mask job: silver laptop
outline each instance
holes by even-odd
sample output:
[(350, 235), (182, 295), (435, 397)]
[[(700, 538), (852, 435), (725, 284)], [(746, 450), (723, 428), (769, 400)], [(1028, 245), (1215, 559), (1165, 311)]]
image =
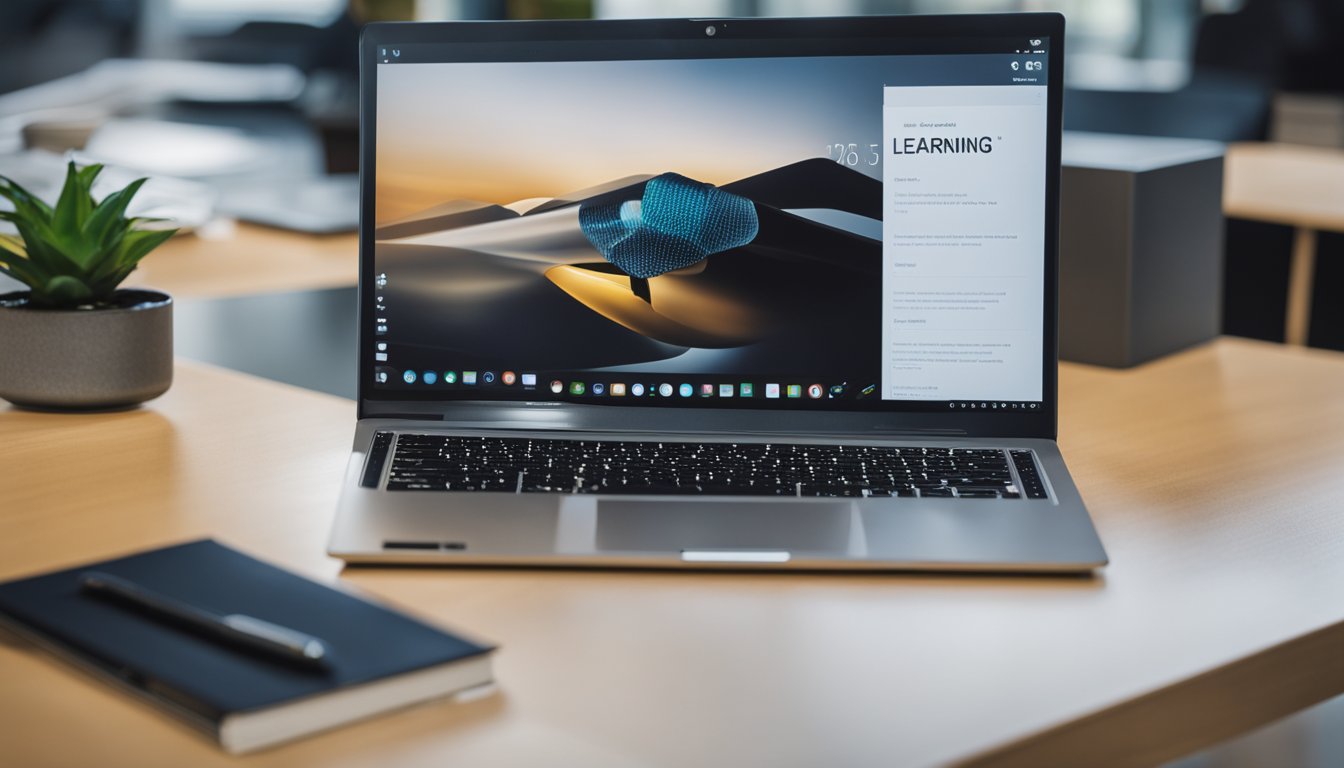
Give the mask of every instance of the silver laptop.
[(593, 567), (974, 570), (1084, 572), (1106, 564), (1106, 555), (1056, 445), (1056, 293), (1063, 17), (1040, 15), (370, 25), (363, 36), (359, 411), (355, 437), (328, 552), (349, 562)]

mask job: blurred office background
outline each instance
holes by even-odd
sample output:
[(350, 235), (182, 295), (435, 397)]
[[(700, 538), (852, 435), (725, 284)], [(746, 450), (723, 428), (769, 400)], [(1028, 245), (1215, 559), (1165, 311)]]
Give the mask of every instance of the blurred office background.
[[(357, 93), (356, 42), (360, 23), (371, 20), (402, 20), (840, 15), (1061, 10), (1068, 18), (1065, 127), (1072, 131), (1315, 147), (1336, 163), (1344, 154), (1344, 0), (682, 0), (5, 0), (0, 3), (0, 172), (42, 187), (57, 183), (63, 157), (104, 161), (128, 174), (152, 173), (156, 187), (145, 187), (148, 209), (185, 223), (189, 237), (211, 238), (221, 221), (240, 220), (320, 236), (353, 231), (356, 219)], [(1282, 342), (1295, 228), (1287, 223), (1229, 218), (1220, 290), (1223, 332)], [(1344, 699), (1338, 699), (1179, 764), (1183, 768), (1244, 765), (1342, 765), (1344, 757)], [(271, 328), (262, 299), (242, 298), (213, 325), (226, 309), (182, 306), (179, 321), (180, 352), (302, 384), (287, 353), (261, 363), (241, 361), (258, 345), (222, 337), (203, 341), (199, 331), (245, 318), (263, 332)], [(1344, 235), (1326, 228), (1314, 234), (1316, 261), (1308, 344), (1344, 351)], [(295, 331), (318, 326), (353, 335), (353, 287), (304, 303), (285, 299), (283, 322)], [(314, 380), (353, 389), (353, 362), (330, 367), (318, 361)], [(342, 335), (332, 344), (339, 357), (353, 350)]]
[(353, 69), (353, 57), (338, 46), (342, 35), (352, 39), (356, 22), (378, 19), (446, 20), (451, 19), (601, 18), (727, 16), (782, 16), (1029, 11), (1060, 11), (1069, 18), (1070, 84), (1089, 88), (1169, 90), (1186, 85), (1197, 70), (1219, 70), (1253, 76), (1272, 86), (1309, 91), (1338, 89), (1344, 75), (1329, 55), (1339, 49), (1344, 6), (1336, 0), (830, 0), (821, 3), (808, 0), (8, 0), (0, 6), (0, 36), (7, 57), (23, 64), (0, 71), (0, 93), (79, 71), (103, 58), (132, 56), (201, 58), (218, 60), (285, 62), (309, 71)]
[[(12, 155), (26, 148), (84, 152), (83, 156), (163, 176), (207, 183), (200, 196), (210, 205), (168, 206), (167, 213), (194, 225), (219, 214), (315, 232), (353, 229), (357, 162), (355, 43), (360, 23), (368, 20), (793, 15), (1057, 10), (1068, 16), (1066, 130), (1237, 141), (1263, 140), (1344, 148), (1344, 0), (832, 0), (822, 3), (805, 0), (5, 0), (0, 10), (0, 152), (10, 156), (0, 170), (21, 179), (49, 174), (49, 162)], [(1225, 333), (1282, 341), (1294, 230), (1285, 224), (1232, 220), (1228, 222), (1223, 301)], [(1344, 303), (1331, 300), (1344, 281), (1344, 242), (1336, 232), (1319, 232), (1309, 344), (1344, 350)], [(180, 199), (189, 187), (178, 186), (159, 197)], [(153, 65), (185, 58), (200, 66)]]

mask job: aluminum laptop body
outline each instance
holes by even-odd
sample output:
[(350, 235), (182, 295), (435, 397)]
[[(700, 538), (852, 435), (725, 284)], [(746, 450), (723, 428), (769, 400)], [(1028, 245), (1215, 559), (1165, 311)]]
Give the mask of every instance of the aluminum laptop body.
[(1057, 242), (1064, 21), (1057, 13), (984, 16), (372, 24), (361, 39), (361, 168), (359, 416), (328, 552), (349, 562), (602, 567), (1086, 572), (1106, 564), (1106, 555), (1057, 447)]

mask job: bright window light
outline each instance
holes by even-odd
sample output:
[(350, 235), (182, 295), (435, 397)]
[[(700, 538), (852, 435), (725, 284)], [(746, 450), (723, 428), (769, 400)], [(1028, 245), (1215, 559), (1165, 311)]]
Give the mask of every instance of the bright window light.
[(346, 7), (346, 0), (167, 0), (168, 11), (180, 23), (190, 26), (235, 26), (248, 21), (278, 21), (302, 23), (323, 26), (334, 20)]

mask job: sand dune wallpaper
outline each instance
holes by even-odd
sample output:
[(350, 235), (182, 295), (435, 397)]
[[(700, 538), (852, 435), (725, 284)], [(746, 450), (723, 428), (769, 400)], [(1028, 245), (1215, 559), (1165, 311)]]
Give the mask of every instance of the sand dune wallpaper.
[(879, 376), (881, 188), (879, 158), (867, 148), (880, 140), (883, 67), (896, 65), (890, 57), (855, 57), (847, 59), (754, 59), (381, 65), (378, 74), (375, 270), (387, 278), (378, 298), (390, 353), (388, 386), (399, 386), (401, 368), (719, 374), (853, 381), (855, 396)]

